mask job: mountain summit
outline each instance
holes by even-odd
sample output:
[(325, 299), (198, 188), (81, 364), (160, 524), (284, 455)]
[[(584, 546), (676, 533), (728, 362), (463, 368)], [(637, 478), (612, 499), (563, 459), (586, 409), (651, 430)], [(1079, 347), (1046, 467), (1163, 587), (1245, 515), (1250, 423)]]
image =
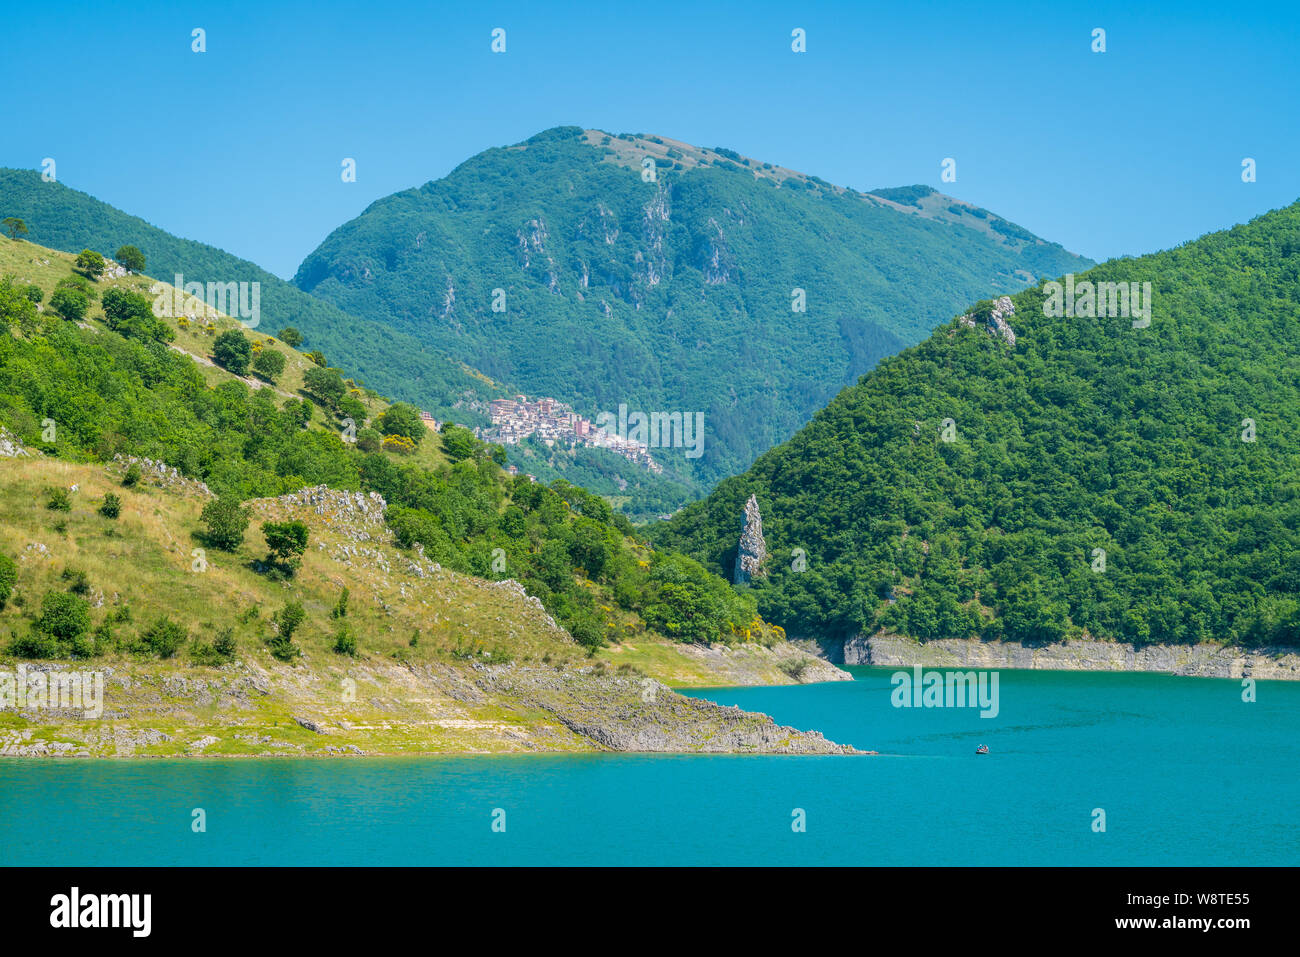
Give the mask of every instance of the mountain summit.
[[(1044, 276), (1091, 264), (995, 215), (920, 186), (860, 193), (719, 147), (709, 150), (665, 138), (565, 127), (549, 130), (515, 146), (487, 150), (460, 165), (446, 178), (381, 199), (330, 235), (302, 264), (294, 280), (299, 288), (392, 329), (531, 394), (555, 397), (585, 416), (619, 410), (704, 415), (704, 454), (692, 458), (670, 441), (651, 449), (657, 462), (704, 487), (745, 467), (762, 451), (791, 434), (839, 390), (885, 357), (925, 337), (933, 320), (982, 295), (1016, 291)], [(351, 350), (383, 348), (342, 338), (328, 343), (329, 353), (349, 362)]]

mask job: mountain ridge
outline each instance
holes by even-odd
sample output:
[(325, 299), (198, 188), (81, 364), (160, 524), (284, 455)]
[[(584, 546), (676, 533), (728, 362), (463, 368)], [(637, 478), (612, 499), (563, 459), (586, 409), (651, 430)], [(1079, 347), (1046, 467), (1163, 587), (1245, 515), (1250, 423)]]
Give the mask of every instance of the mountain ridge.
[[(1027, 230), (986, 210), (922, 184), (872, 189), (864, 192), (852, 188), (831, 184), (819, 177), (786, 167), (766, 163), (725, 148), (701, 148), (672, 138), (639, 134), (628, 140), (622, 135), (595, 129), (582, 130), (584, 138), (593, 146), (608, 138), (628, 148), (604, 159), (631, 169), (640, 168), (640, 158), (668, 159), (667, 150), (674, 150), (683, 156), (674, 159), (686, 168), (698, 167), (719, 159), (743, 165), (758, 178), (772, 179), (779, 185), (787, 180), (828, 188), (838, 194), (851, 194), (905, 213), (956, 224), (989, 234), (1005, 245), (1035, 243), (1044, 247), (1062, 247), (1034, 235)], [(993, 223), (1004, 224), (1001, 229), (994, 228)]]

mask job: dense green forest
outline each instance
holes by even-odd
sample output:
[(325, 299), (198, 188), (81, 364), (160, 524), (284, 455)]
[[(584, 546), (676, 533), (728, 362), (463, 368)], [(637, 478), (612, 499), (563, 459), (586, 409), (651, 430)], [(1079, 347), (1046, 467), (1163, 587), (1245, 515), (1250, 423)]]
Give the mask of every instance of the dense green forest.
[[(118, 453), (162, 460), (217, 492), (227, 514), (238, 514), (237, 502), (324, 483), (336, 489), (378, 491), (389, 502), (386, 518), (402, 547), (422, 545), (427, 555), (448, 568), (487, 578), (517, 578), (581, 643), (593, 649), (607, 641), (611, 609), (659, 634), (680, 641), (743, 640), (780, 635), (755, 619), (755, 602), (684, 556), (653, 550), (636, 538), (626, 517), (612, 513), (607, 501), (562, 481), (551, 487), (504, 475), (499, 448), (480, 443), (465, 429), (451, 426), (439, 434), (428, 431), (410, 406), (395, 405), (358, 431), (356, 444), (345, 443), (339, 433), (346, 400), (330, 401), (315, 389), (286, 399), (270, 388), (252, 389), (235, 378), (209, 388), (196, 361), (168, 347), (165, 335), (123, 336), (92, 306), (85, 326), (37, 310), (34, 288), (3, 277), (0, 281), (0, 423), (30, 447), (73, 461), (109, 461)], [(402, 452), (377, 451), (377, 429), (410, 443), (441, 442), (446, 462), (435, 469), (404, 459)], [(95, 289), (99, 284), (69, 277), (70, 283)], [(51, 436), (46, 419), (58, 425)]]
[(924, 639), (970, 636), (1048, 642), (1083, 633), (1141, 643), (1217, 640), (1250, 645), (1300, 645), (1300, 203), (1168, 251), (1109, 261), (1075, 280), (1152, 283), (1151, 323), (1124, 317), (1052, 316), (1047, 286), (1014, 295), (1014, 346), (988, 329), (989, 302), (972, 310), (974, 326), (954, 320), (845, 390), (800, 433), (650, 534), (657, 542), (686, 550), (718, 573), (732, 569), (744, 500), (757, 495), (770, 554), (765, 575), (752, 588), (762, 614), (798, 635), (834, 636), (886, 627)]
[(510, 463), (547, 484), (560, 479), (606, 497), (616, 509), (636, 522), (658, 519), (673, 512), (684, 502), (694, 497), (694, 485), (690, 480), (667, 472), (655, 473), (643, 466), (634, 464), (616, 453), (603, 448), (561, 444), (551, 448), (534, 435), (506, 449)]
[(471, 424), (486, 422), (484, 414), (466, 408), (462, 400), (484, 399), (504, 394), (500, 386), (396, 330), (360, 319), (305, 293), (256, 265), (217, 248), (175, 236), (81, 192), (55, 182), (44, 182), (36, 171), (0, 168), (0, 216), (23, 219), (30, 242), (69, 252), (91, 249), (108, 256), (126, 245), (134, 246), (144, 257), (148, 273), (169, 283), (178, 272), (189, 282), (260, 282), (261, 327), (270, 334), (286, 326), (294, 326), (306, 334), (305, 348), (323, 352), (330, 360), (344, 362), (359, 380), (381, 392), (414, 403), (440, 416)]
[[(701, 458), (686, 458), (678, 448), (656, 455), (703, 488), (748, 466), (759, 453), (789, 436), (840, 389), (880, 360), (927, 335), (933, 320), (988, 290), (1019, 290), (1036, 278), (1091, 264), (984, 211), (914, 187), (902, 209), (869, 196), (743, 158), (731, 150), (670, 147), (660, 137), (607, 136), (570, 127), (549, 130), (517, 146), (489, 150), (463, 163), (446, 178), (381, 199), (330, 235), (300, 266), (296, 285), (353, 313), (382, 323), (533, 395), (554, 396), (590, 416), (627, 404), (630, 410), (704, 412), (706, 440)], [(352, 340), (325, 343), (347, 364)], [(795, 289), (803, 289), (806, 311), (795, 311)]]

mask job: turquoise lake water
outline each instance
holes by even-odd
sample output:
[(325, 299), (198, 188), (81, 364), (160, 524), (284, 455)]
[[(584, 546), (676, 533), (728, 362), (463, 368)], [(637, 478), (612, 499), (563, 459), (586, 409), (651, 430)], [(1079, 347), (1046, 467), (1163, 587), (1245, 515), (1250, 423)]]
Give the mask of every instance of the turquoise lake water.
[[(893, 708), (889, 669), (854, 668), (855, 681), (790, 687), (694, 691), (697, 696), (768, 713), (782, 723), (820, 730), (830, 739), (882, 752), (880, 757), (653, 756), (612, 755), (310, 760), (0, 761), (0, 863), (10, 865), (410, 864), (1300, 865), (1300, 683), (1258, 682), (1255, 703), (1244, 703), (1240, 681), (1129, 674), (1001, 671), (997, 718), (980, 718), (977, 710)], [(207, 833), (190, 830), (194, 807), (207, 812)], [(505, 833), (491, 830), (495, 808), (505, 810)], [(791, 830), (796, 807), (806, 814), (806, 832)], [(1106, 832), (1091, 829), (1097, 808), (1105, 810)]]

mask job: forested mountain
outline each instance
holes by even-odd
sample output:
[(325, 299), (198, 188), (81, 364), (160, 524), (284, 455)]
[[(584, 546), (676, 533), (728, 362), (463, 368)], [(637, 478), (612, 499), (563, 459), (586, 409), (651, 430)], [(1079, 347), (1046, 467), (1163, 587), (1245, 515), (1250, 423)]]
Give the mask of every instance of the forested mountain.
[[(757, 496), (770, 558), (753, 588), (761, 613), (799, 635), (835, 636), (885, 627), (920, 638), (977, 636), (1044, 642), (1082, 633), (1139, 643), (1220, 640), (1251, 646), (1300, 642), (1300, 203), (1165, 252), (1107, 262), (1057, 287), (1045, 284), (1010, 297), (1014, 310), (986, 300), (844, 390), (796, 436), (652, 533), (658, 542), (681, 546), (720, 574), (732, 570), (745, 501)], [(1150, 315), (1099, 308), (1100, 288), (1089, 301), (1084, 283), (1150, 283)]]
[[(306, 335), (306, 348), (323, 351), (329, 360), (341, 359), (360, 381), (388, 395), (397, 395), (445, 418), (450, 415), (467, 422), (485, 421), (483, 414), (456, 405), (463, 400), (481, 400), (503, 394), (502, 389), (482, 375), (446, 358), (393, 328), (369, 323), (311, 296), (248, 261), (211, 246), (172, 235), (87, 194), (55, 182), (44, 182), (36, 171), (0, 168), (0, 217), (15, 217), (25, 222), (30, 242), (73, 253), (89, 248), (110, 257), (122, 246), (133, 245), (145, 255), (149, 273), (169, 283), (179, 272), (187, 282), (260, 282), (260, 330), (271, 336), (285, 326), (294, 326)], [(347, 355), (337, 355), (337, 345), (348, 342)]]
[[(303, 262), (294, 280), (300, 288), (401, 332), (524, 391), (573, 403), (582, 414), (652, 411), (704, 413), (704, 454), (689, 459), (682, 448), (664, 449), (659, 457), (705, 484), (744, 468), (773, 443), (789, 436), (837, 391), (884, 357), (924, 337), (935, 319), (982, 293), (1021, 289), (1038, 277), (1092, 264), (992, 214), (919, 186), (861, 194), (723, 149), (703, 149), (670, 140), (564, 127), (471, 158), (444, 179), (386, 197), (334, 232)], [(348, 362), (355, 339), (326, 340), (326, 349)]]

